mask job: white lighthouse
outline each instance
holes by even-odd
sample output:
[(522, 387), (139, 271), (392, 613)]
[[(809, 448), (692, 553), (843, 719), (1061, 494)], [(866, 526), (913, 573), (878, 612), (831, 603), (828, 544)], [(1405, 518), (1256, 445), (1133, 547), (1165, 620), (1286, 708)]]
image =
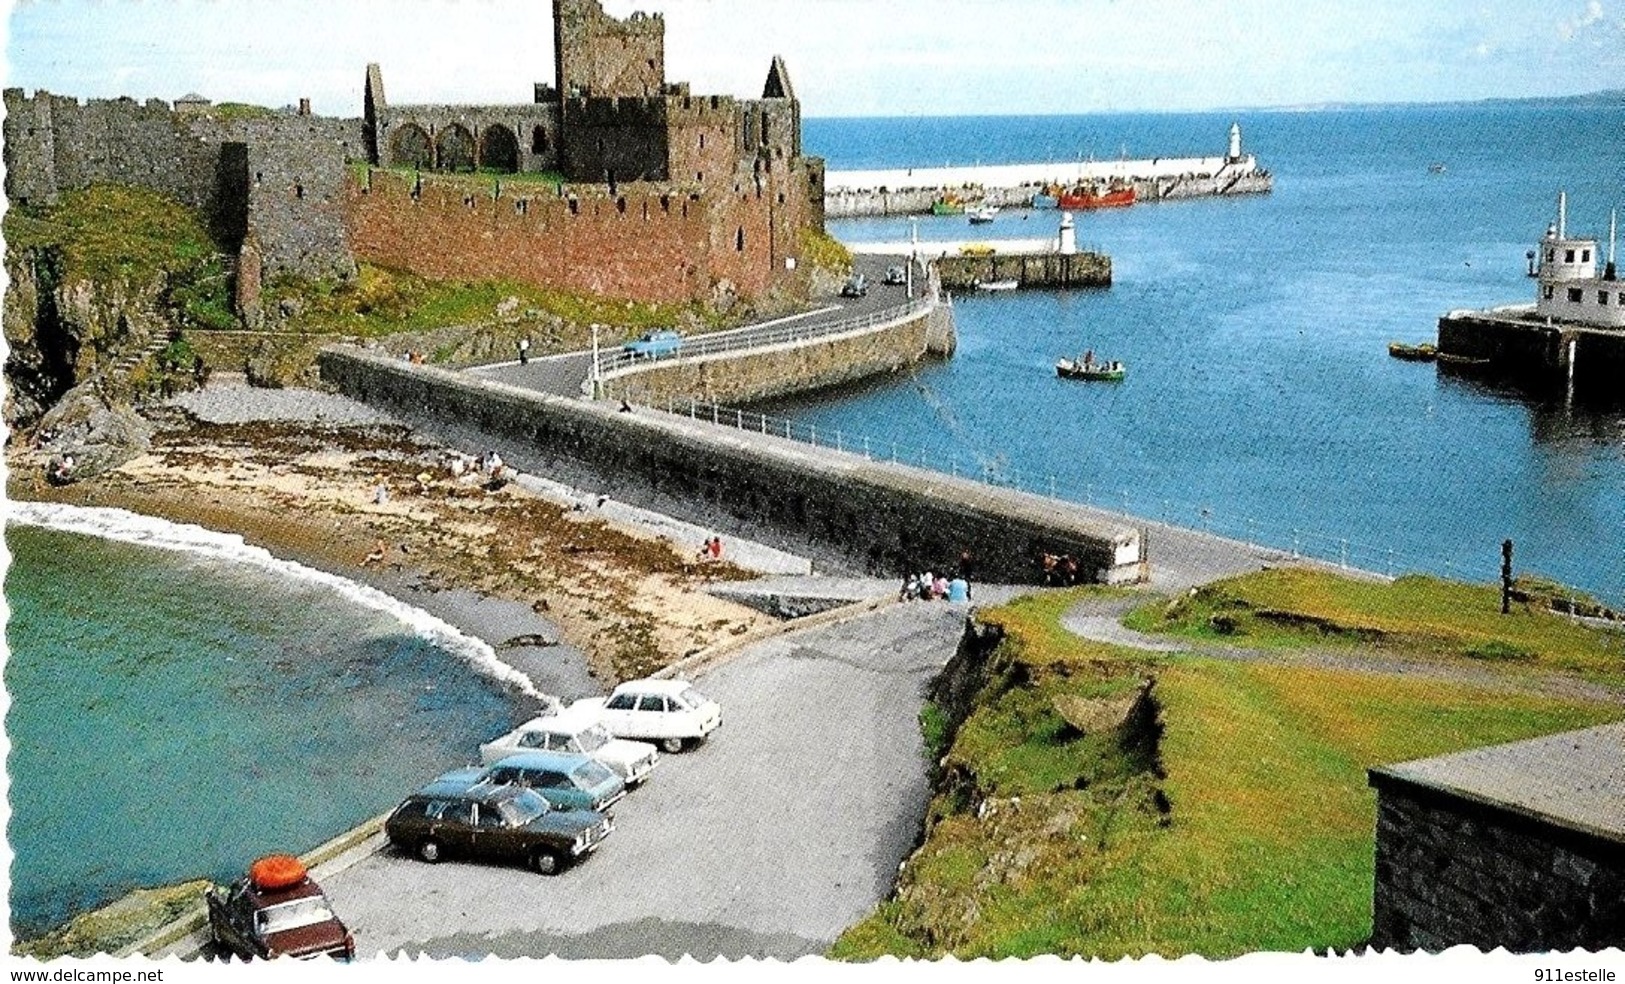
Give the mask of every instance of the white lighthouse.
[(1239, 163), (1242, 159), (1241, 129), (1238, 122), (1233, 122), (1229, 132), (1229, 142), (1226, 162), (1232, 164)]
[(1071, 212), (1063, 212), (1059, 228), (1058, 251), (1061, 255), (1076, 255), (1077, 249), (1074, 222)]

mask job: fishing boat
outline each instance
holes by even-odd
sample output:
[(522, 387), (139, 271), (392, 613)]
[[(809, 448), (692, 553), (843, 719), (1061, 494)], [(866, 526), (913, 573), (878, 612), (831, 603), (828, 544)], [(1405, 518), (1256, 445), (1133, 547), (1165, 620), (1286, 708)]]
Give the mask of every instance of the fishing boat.
[(984, 205), (970, 210), (967, 214), (970, 224), (985, 224), (992, 223), (996, 218), (1000, 210), (998, 206)]
[(1072, 360), (1063, 358), (1057, 361), (1056, 366), (1057, 375), (1061, 378), (1091, 381), (1123, 381), (1126, 369), (1121, 361), (1097, 362), (1091, 358)]
[(1068, 191), (1062, 192), (1058, 199), (1059, 208), (1067, 210), (1093, 209), (1131, 206), (1137, 201), (1135, 187), (1131, 184), (1116, 184), (1104, 190), (1097, 185), (1080, 185)]
[(958, 215), (966, 213), (966, 206), (964, 201), (951, 194), (938, 197), (932, 204), (930, 210), (933, 215)]
[(1410, 361), (1434, 361), (1438, 355), (1437, 347), (1430, 343), (1424, 343), (1415, 345), (1394, 341), (1389, 343), (1388, 348), (1390, 356), (1398, 359)]
[(1446, 165), (1442, 162), (1434, 162), (1429, 164), (1427, 169), (1430, 174), (1440, 174), (1446, 172)]
[(975, 289), (983, 291), (1007, 291), (1017, 289), (1019, 285), (1018, 281), (1014, 279), (1003, 279), (991, 281), (978, 281), (975, 285)]

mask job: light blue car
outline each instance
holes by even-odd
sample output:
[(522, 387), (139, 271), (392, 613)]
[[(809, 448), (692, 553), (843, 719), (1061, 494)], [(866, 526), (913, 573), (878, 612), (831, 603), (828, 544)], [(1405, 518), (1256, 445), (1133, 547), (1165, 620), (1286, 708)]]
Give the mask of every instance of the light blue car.
[(649, 332), (637, 339), (625, 343), (622, 349), (635, 357), (648, 358), (656, 358), (673, 354), (681, 348), (683, 341), (681, 334), (674, 330), (662, 329)]
[(481, 773), (478, 781), (486, 784), (523, 786), (538, 792), (553, 806), (561, 809), (606, 811), (626, 794), (625, 782), (610, 769), (585, 755), (557, 752), (531, 751), (514, 754), (498, 760)]

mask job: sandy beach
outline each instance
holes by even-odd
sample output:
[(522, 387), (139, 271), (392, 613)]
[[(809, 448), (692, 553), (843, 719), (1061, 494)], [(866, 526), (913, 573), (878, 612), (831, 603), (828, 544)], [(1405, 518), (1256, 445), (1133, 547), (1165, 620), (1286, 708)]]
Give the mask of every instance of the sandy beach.
[(120, 508), (241, 536), (279, 556), (371, 584), (484, 640), (545, 692), (565, 699), (598, 692), (771, 621), (767, 615), (705, 593), (707, 583), (753, 576), (726, 560), (700, 559), (694, 548), (656, 530), (610, 519), (590, 498), (539, 494), (541, 484), (507, 470), (504, 483), (453, 469), (456, 454), (472, 461), (492, 448), (450, 448), (424, 441), (400, 424), (362, 405), (329, 394), (297, 390), (260, 390), (230, 381), (181, 397), (154, 415), (161, 425), (149, 452), (104, 475), (61, 488), (44, 483), (40, 453), (8, 448), (8, 497)]

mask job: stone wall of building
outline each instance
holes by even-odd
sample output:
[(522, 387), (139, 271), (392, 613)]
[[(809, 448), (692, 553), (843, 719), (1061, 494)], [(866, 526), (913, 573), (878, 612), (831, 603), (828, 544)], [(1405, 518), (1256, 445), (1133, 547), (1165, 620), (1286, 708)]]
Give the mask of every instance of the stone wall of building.
[(1625, 842), (1547, 822), (1527, 814), (1372, 773), (1372, 783), (1378, 790), (1372, 947), (1387, 949), (1440, 951), (1456, 944), (1470, 944), (1487, 951), (1501, 945), (1514, 952), (1625, 947)]
[(926, 565), (951, 563), (968, 549), (975, 559), (980, 580), (1037, 583), (1042, 553), (1073, 554), (1101, 579), (1131, 579), (1138, 574), (1138, 532), (1086, 507), (917, 469), (651, 411), (617, 413), (614, 405), (559, 398), (430, 366), (416, 366), (356, 348), (326, 349), (319, 358), (322, 378), (351, 397), (391, 410), (430, 434), (501, 449), (504, 459), (537, 473), (605, 490), (614, 497), (699, 523), (725, 527), (775, 546), (807, 553), (823, 563), (892, 576)]

